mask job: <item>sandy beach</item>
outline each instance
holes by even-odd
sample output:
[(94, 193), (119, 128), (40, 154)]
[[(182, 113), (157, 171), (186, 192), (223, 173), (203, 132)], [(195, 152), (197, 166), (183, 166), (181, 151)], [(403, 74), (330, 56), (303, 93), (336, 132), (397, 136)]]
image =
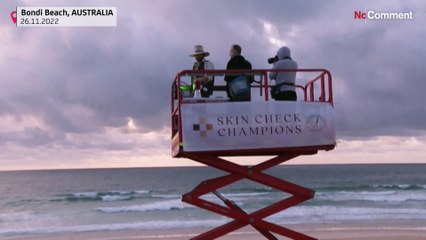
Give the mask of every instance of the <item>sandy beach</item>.
[[(403, 226), (399, 227), (383, 226), (364, 226), (358, 225), (352, 226), (330, 225), (325, 226), (315, 225), (296, 225), (291, 228), (319, 239), (338, 240), (338, 239), (355, 240), (426, 240), (426, 227), (419, 226)], [(70, 233), (56, 233), (35, 235), (17, 236), (6, 237), (1, 239), (10, 240), (39, 240), (43, 239), (50, 240), (75, 240), (79, 239), (92, 240), (129, 240), (142, 239), (146, 240), (151, 239), (163, 239), (178, 240), (189, 239), (196, 236), (200, 233), (207, 231), (210, 228), (190, 228), (186, 229), (149, 230), (109, 231)], [(219, 239), (228, 240), (235, 240), (242, 239), (246, 240), (265, 239), (249, 226)], [(278, 238), (282, 240), (287, 238)]]

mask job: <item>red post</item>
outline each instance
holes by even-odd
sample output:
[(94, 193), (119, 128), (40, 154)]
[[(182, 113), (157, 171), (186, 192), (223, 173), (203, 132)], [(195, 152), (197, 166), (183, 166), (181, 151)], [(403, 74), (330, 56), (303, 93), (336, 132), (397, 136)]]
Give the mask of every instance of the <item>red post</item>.
[(269, 87), (268, 80), (267, 71), (264, 71), (264, 77), (265, 93), (265, 101), (269, 101)]
[(325, 84), (324, 77), (324, 73), (322, 73), (321, 76), (321, 92), (320, 101), (323, 102), (325, 101)]
[(329, 71), (326, 70), (326, 73), (328, 77), (328, 88), (329, 98), (328, 102), (333, 105), (334, 103), (333, 93), (332, 86), (332, 76)]

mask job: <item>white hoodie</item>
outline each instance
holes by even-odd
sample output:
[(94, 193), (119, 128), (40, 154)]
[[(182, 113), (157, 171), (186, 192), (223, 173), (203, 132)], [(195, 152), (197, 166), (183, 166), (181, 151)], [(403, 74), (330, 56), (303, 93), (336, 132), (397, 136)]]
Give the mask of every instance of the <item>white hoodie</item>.
[[(299, 67), (298, 66), (297, 62), (296, 62), (291, 59), (291, 55), (290, 50), (289, 48), (284, 46), (279, 49), (277, 53), (278, 61), (273, 65), (273, 69), (296, 69)], [(277, 73), (272, 71), (269, 75), (269, 79), (277, 81), (276, 82), (276, 84), (287, 83), (291, 84), (295, 84), (296, 74), (296, 72), (283, 72)], [(280, 89), (281, 93), (283, 91), (295, 91), (295, 87), (293, 86), (285, 85), (281, 85)]]

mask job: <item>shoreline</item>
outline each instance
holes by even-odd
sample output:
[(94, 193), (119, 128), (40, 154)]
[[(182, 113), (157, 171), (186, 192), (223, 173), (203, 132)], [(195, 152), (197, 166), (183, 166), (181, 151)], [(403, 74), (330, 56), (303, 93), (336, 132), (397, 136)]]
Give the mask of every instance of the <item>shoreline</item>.
[[(346, 224), (308, 224), (286, 225), (287, 227), (316, 238), (321, 239), (336, 240), (340, 239), (351, 240), (383, 240), (387, 239), (392, 240), (402, 239), (421, 240), (426, 240), (426, 226), (420, 223), (416, 224), (404, 223), (399, 225), (377, 224), (372, 225), (356, 223), (352, 224), (344, 223)], [(5, 240), (65, 240), (81, 239), (90, 240), (131, 240), (140, 239), (144, 240), (151, 239), (161, 239), (180, 240), (189, 239), (209, 230), (213, 228), (201, 227), (194, 228), (183, 228), (167, 229), (145, 230), (122, 230), (100, 231), (78, 232), (54, 233), (32, 234), (19, 235), (4, 237), (0, 237), (0, 239)], [(224, 240), (237, 240), (243, 238), (246, 240), (265, 239), (251, 227), (246, 227), (220, 238)]]

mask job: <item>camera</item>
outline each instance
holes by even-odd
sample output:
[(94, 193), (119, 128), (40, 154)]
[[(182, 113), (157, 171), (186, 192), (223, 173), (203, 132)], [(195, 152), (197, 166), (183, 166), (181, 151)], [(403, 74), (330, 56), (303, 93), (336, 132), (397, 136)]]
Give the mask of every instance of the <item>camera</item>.
[(279, 61), (278, 56), (274, 56), (276, 57), (268, 58), (268, 60), (267, 60), (269, 64), (272, 64), (278, 61), (278, 59)]

